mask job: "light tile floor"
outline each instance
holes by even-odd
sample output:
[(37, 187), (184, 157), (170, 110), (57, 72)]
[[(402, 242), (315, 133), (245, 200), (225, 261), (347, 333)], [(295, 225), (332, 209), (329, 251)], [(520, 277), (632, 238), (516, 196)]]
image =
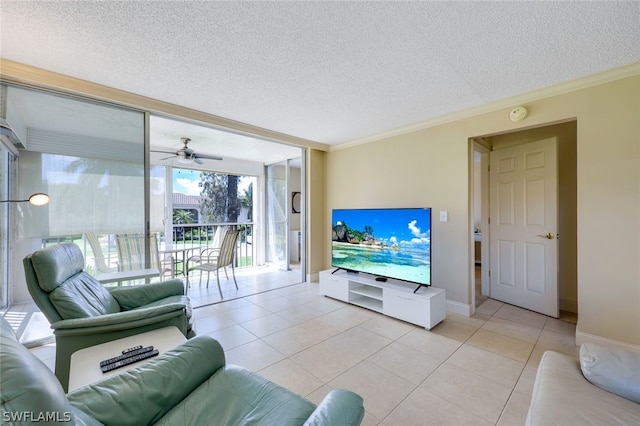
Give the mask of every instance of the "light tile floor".
[[(347, 388), (363, 396), (366, 412), (363, 425), (524, 425), (537, 367), (542, 354), (549, 349), (577, 356), (574, 323), (548, 317), (490, 299), (483, 303), (472, 318), (448, 313), (446, 319), (431, 331), (319, 295), (317, 283), (302, 283), (195, 309), (197, 334), (209, 334), (220, 341), (225, 350), (228, 363), (241, 365), (317, 403), (333, 388)], [(55, 354), (53, 344), (33, 347), (33, 352), (52, 368)]]

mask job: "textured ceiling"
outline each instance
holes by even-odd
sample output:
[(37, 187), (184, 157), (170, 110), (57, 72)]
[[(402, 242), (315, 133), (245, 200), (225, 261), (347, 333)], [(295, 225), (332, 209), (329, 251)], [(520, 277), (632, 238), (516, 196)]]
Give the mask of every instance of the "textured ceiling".
[(251, 2), (111, 2), (67, 2), (0, 1), (1, 57), (298, 137), (328, 144), (339, 144), (596, 73), (640, 60), (640, 2)]

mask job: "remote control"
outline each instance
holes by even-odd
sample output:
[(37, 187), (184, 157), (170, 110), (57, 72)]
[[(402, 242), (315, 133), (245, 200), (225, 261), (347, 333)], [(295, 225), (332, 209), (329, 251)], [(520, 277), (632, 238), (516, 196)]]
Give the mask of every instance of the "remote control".
[(144, 352), (137, 355), (131, 357), (125, 358), (119, 361), (101, 366), (102, 372), (105, 373), (134, 363), (139, 361), (153, 357), (159, 355), (159, 350), (155, 349), (148, 352)]
[(118, 362), (131, 357), (144, 353), (149, 352), (154, 350), (154, 346), (148, 346), (146, 347), (141, 347), (125, 353), (121, 355), (101, 361), (100, 364), (101, 367)]
[(136, 350), (143, 348), (143, 346), (139, 345), (128, 349), (123, 350), (122, 353), (123, 355)]

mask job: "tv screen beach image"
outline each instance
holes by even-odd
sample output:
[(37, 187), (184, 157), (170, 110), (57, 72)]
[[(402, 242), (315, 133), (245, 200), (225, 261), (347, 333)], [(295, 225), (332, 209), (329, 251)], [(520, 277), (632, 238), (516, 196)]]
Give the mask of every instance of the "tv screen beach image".
[(430, 209), (408, 208), (410, 209), (333, 209), (332, 220), (332, 266), (338, 268), (429, 285), (431, 280), (431, 218)]

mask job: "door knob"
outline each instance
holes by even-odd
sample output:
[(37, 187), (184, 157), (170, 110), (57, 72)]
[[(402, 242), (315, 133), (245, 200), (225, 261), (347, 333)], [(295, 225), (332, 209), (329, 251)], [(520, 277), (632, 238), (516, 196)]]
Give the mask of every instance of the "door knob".
[(555, 238), (554, 237), (553, 234), (549, 232), (550, 233), (544, 234), (538, 234), (538, 236), (543, 238), (550, 239), (550, 240)]

